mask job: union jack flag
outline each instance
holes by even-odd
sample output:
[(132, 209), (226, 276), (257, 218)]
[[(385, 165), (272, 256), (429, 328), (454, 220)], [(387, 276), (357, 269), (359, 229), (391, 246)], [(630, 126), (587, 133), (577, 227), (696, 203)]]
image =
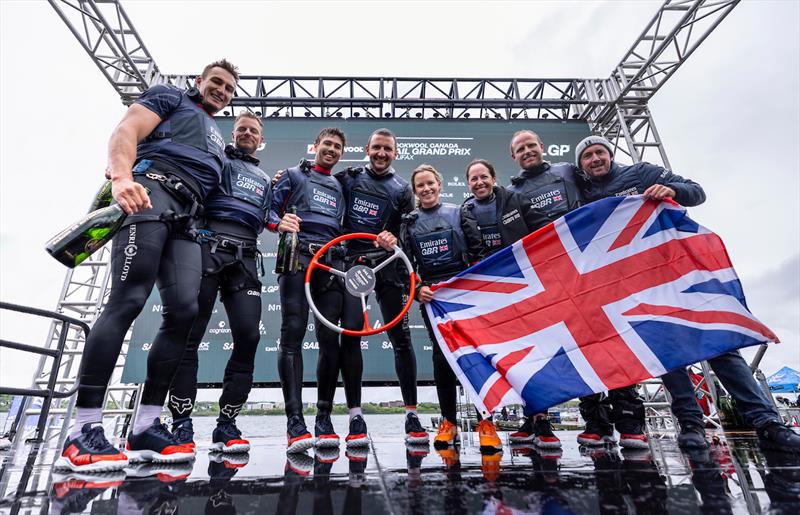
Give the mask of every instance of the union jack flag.
[(777, 337), (748, 311), (740, 282), (720, 238), (689, 218), (684, 208), (671, 201), (658, 202), (638, 196), (605, 198), (572, 212), (448, 280), (433, 286), (434, 299), (426, 308), (440, 346), (454, 371), (478, 407), (489, 413), (507, 404), (525, 403), (537, 412), (569, 399), (634, 384), (651, 377), (746, 346), (778, 341)]

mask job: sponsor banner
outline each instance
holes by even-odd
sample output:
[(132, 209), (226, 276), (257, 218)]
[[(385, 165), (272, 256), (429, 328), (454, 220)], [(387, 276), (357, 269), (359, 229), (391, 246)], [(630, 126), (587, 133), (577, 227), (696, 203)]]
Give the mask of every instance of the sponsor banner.
[[(444, 181), (441, 197), (444, 202), (460, 204), (469, 194), (463, 170), (472, 159), (483, 158), (495, 164), (499, 184), (508, 185), (511, 176), (517, 173), (516, 163), (510, 158), (509, 144), (512, 135), (518, 130), (531, 129), (543, 138), (547, 161), (553, 162), (574, 161), (574, 146), (590, 133), (587, 123), (576, 121), (416, 120), (367, 119), (363, 120), (309, 120), (264, 118), (265, 145), (258, 153), (261, 168), (272, 176), (276, 170), (296, 165), (302, 157), (313, 160), (313, 142), (320, 129), (330, 126), (342, 127), (347, 137), (345, 152), (335, 171), (368, 163), (365, 148), (369, 135), (377, 128), (387, 127), (397, 134), (398, 154), (394, 167), (398, 175), (408, 180), (413, 169), (422, 164), (431, 164), (442, 174)], [(264, 256), (266, 275), (261, 278), (262, 316), (259, 329), (261, 335), (255, 368), (255, 382), (264, 385), (278, 385), (277, 358), (280, 337), (281, 309), (276, 275), (274, 271), (277, 236), (266, 231), (259, 237), (259, 246)], [(218, 301), (199, 348), (199, 383), (221, 384), (224, 368), (234, 344), (223, 306)], [(147, 355), (160, 322), (161, 305), (158, 293), (154, 290), (134, 326), (122, 379), (125, 383), (141, 383), (145, 377)], [(385, 332), (361, 340), (364, 359), (364, 382), (369, 383), (396, 383), (393, 350)], [(433, 379), (431, 358), (432, 348), (417, 305), (410, 309), (410, 330), (416, 353), (419, 382), (429, 382)], [(304, 381), (314, 384), (318, 346), (314, 330), (315, 318), (309, 313), (307, 331), (302, 346), (304, 357)], [(375, 217), (371, 212), (381, 208), (377, 199), (364, 197), (358, 205), (364, 218)], [(368, 309), (372, 323), (381, 323), (380, 309), (372, 295)], [(233, 123), (232, 118), (221, 118), (217, 121), (223, 135), (230, 135)], [(136, 252), (134, 233), (125, 254), (132, 260)], [(438, 243), (437, 253), (449, 250)]]

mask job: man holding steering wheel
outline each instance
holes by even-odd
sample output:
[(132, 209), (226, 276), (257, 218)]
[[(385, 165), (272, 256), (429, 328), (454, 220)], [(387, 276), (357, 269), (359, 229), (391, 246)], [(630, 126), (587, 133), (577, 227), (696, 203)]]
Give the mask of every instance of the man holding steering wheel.
[[(315, 324), (319, 350), (317, 369), (318, 399), (314, 438), (307, 429), (302, 414), (302, 388), (303, 376), (302, 343), (308, 320), (309, 304), (304, 291), (306, 271), (314, 255), (331, 240), (341, 235), (345, 204), (341, 185), (330, 173), (341, 158), (346, 141), (344, 133), (339, 128), (323, 128), (314, 143), (315, 159), (313, 163), (303, 159), (299, 165), (282, 172), (274, 186), (270, 229), (298, 234), (298, 270), (282, 270), (278, 279), (281, 303), (282, 322), (278, 358), (278, 368), (284, 397), (287, 420), (287, 453), (303, 452), (314, 445), (318, 447), (335, 447), (339, 445), (339, 438), (334, 429), (330, 418), (341, 361), (338, 333), (322, 323)], [(319, 308), (314, 311), (335, 325), (341, 318), (345, 293), (342, 281), (326, 269), (310, 270), (309, 285), (310, 293)], [(324, 265), (343, 269), (344, 248), (335, 244), (324, 253)], [(380, 235), (377, 242), (390, 250), (397, 240), (389, 233)], [(361, 444), (368, 443), (366, 428), (361, 417), (363, 428), (357, 427), (357, 439), (347, 438)], [(351, 434), (354, 425), (351, 417)]]
[[(395, 173), (392, 164), (397, 155), (396, 136), (388, 129), (383, 128), (372, 132), (365, 149), (370, 161), (365, 167), (350, 168), (335, 175), (342, 185), (346, 203), (344, 225), (345, 233), (358, 232), (378, 234), (378, 243), (385, 247), (385, 238), (399, 234), (402, 215), (413, 211), (413, 196), (409, 183)], [(387, 331), (394, 353), (396, 370), (406, 411), (406, 441), (410, 443), (428, 443), (428, 436), (417, 418), (416, 363), (407, 316), (402, 321)], [(402, 269), (396, 260), (377, 274), (375, 291), (384, 321), (392, 320), (401, 312), (408, 299), (408, 271)], [(363, 370), (360, 337), (342, 335), (342, 373), (351, 421), (361, 418), (361, 382)], [(384, 249), (375, 249), (373, 242), (348, 241), (347, 269), (360, 265), (373, 267), (388, 256)], [(346, 296), (344, 304), (343, 328), (357, 330), (363, 327), (363, 312), (360, 300), (352, 296)], [(366, 433), (365, 423), (362, 429)]]

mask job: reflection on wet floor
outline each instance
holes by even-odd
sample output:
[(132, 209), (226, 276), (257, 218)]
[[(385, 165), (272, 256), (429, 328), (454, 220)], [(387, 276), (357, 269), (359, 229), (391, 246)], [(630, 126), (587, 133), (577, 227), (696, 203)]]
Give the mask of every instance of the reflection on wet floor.
[(6, 458), (0, 480), (2, 513), (85, 513), (132, 514), (157, 513), (357, 514), (376, 515), (384, 513), (453, 514), (476, 513), (782, 513), (800, 514), (800, 455), (761, 450), (751, 434), (718, 438), (709, 450), (682, 454), (671, 438), (651, 440), (651, 449), (579, 448), (573, 433), (561, 432), (564, 450), (544, 450), (531, 446), (507, 446), (496, 454), (481, 454), (471, 435), (464, 435), (463, 446), (440, 451), (427, 446), (404, 446), (401, 441), (382, 434), (367, 449), (327, 449), (286, 457), (281, 438), (257, 439), (249, 454), (227, 455), (208, 453), (201, 448), (196, 461), (182, 465), (135, 465), (123, 473), (99, 475), (51, 472), (45, 463), (52, 459), (53, 449), (35, 449), (31, 459), (19, 452)]

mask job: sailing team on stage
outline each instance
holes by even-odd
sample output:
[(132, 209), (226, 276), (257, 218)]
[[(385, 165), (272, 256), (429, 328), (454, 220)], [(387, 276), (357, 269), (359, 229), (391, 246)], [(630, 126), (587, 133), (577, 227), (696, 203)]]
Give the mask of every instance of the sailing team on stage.
[[(354, 232), (375, 234), (375, 241), (351, 240), (326, 251), (324, 264), (344, 272), (358, 265), (377, 266), (400, 245), (415, 268), (407, 271), (397, 259), (377, 273), (375, 291), (384, 321), (398, 317), (407, 301), (410, 272), (422, 279), (415, 291), (432, 344), (434, 377), (442, 418), (433, 442), (437, 449), (448, 449), (459, 442), (456, 414), (456, 376), (436, 342), (423, 304), (433, 300), (431, 287), (580, 206), (610, 196), (639, 194), (655, 199), (670, 198), (684, 206), (696, 206), (706, 199), (699, 184), (648, 162), (625, 166), (614, 161), (614, 147), (602, 136), (588, 136), (576, 146), (575, 164), (545, 162), (543, 141), (534, 131), (520, 130), (510, 138), (510, 156), (521, 168), (507, 187), (498, 184), (494, 165), (477, 158), (464, 171), (471, 195), (459, 206), (441, 201), (442, 174), (430, 165), (419, 165), (406, 180), (391, 166), (398, 155), (395, 133), (378, 127), (365, 144), (369, 164), (333, 173), (346, 147), (346, 135), (338, 128), (324, 128), (315, 136), (313, 161), (304, 160), (271, 178), (260, 168), (256, 152), (264, 142), (261, 117), (245, 111), (236, 117), (229, 146), (213, 118), (233, 99), (239, 77), (237, 68), (224, 59), (210, 63), (187, 91), (163, 83), (149, 88), (132, 104), (110, 136), (107, 167), (114, 200), (129, 214), (113, 241), (111, 263), (113, 289), (87, 340), (81, 369), (74, 422), (56, 466), (77, 471), (118, 471), (134, 461), (179, 462), (193, 459), (196, 451), (191, 415), (197, 392), (198, 347), (219, 293), (226, 311), (235, 346), (224, 370), (219, 416), (210, 449), (226, 453), (246, 452), (250, 447), (235, 422), (251, 391), (261, 312), (258, 235), (264, 230), (298, 234), (299, 267), (278, 274), (281, 308), (278, 366), (287, 419), (287, 453), (303, 452), (312, 447), (338, 447), (341, 441), (331, 421), (334, 393), (341, 372), (350, 419), (344, 445), (355, 448), (369, 445), (367, 425), (361, 407), (363, 365), (360, 337), (342, 335), (320, 323), (315, 324), (320, 353), (316, 364), (317, 410), (313, 435), (302, 414), (303, 345), (309, 307), (304, 291), (305, 273), (313, 255), (331, 239)], [(136, 418), (122, 451), (107, 441), (101, 422), (106, 390), (128, 330), (156, 285), (163, 303), (162, 321), (147, 357), (147, 373)], [(765, 447), (800, 452), (800, 436), (788, 429), (737, 351), (708, 361)], [(622, 447), (647, 447), (644, 405), (635, 385), (580, 399), (580, 412), (587, 424), (577, 440), (587, 446), (615, 444), (615, 428)], [(416, 359), (406, 316), (388, 331), (405, 409), (405, 438), (409, 445), (427, 445), (430, 439), (417, 414)], [(362, 300), (348, 293), (340, 276), (318, 268), (311, 273), (311, 293), (323, 317), (344, 329), (363, 328)], [(685, 448), (706, 448), (702, 414), (687, 372), (681, 368), (662, 376), (680, 426), (679, 444)], [(524, 424), (508, 439), (552, 449), (562, 446), (546, 414), (524, 409)], [(503, 448), (490, 414), (482, 413), (477, 428), (482, 451), (493, 452)], [(447, 238), (449, 253), (422, 252), (433, 239)], [(165, 401), (172, 416), (171, 429), (160, 421)], [(367, 201), (378, 208), (367, 215), (355, 208)]]

